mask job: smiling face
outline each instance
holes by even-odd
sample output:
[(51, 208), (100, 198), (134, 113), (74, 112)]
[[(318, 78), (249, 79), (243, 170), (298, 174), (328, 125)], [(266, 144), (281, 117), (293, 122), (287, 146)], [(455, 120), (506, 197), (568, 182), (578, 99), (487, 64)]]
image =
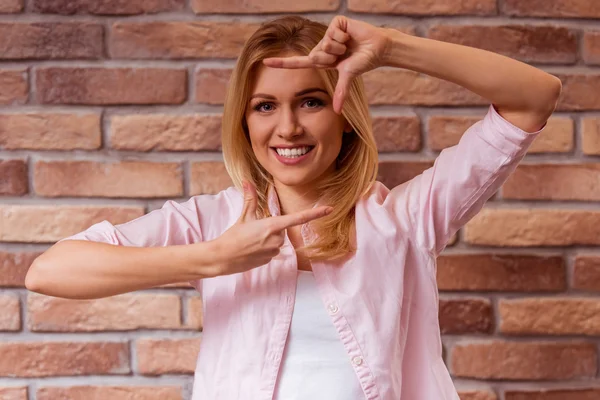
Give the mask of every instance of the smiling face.
[(256, 70), (250, 99), (245, 114), (248, 129), (253, 151), (257, 159), (266, 171), (272, 175), (276, 186), (284, 185), (312, 191), (318, 181), (335, 171), (335, 162), (340, 152), (343, 132), (352, 130), (344, 118), (333, 111), (332, 101), (318, 72), (313, 69), (287, 69), (269, 68), (261, 64)]

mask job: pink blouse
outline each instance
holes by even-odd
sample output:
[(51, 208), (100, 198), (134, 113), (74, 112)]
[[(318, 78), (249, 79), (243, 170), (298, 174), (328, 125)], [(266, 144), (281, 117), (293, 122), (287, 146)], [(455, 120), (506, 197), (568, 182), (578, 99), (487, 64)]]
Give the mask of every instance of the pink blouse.
[[(458, 400), (458, 395), (442, 358), (442, 348), (438, 316), (438, 293), (436, 283), (436, 258), (454, 233), (472, 218), (500, 187), (522, 158), (539, 132), (528, 133), (507, 122), (491, 105), (485, 118), (468, 129), (457, 145), (442, 151), (432, 167), (413, 179), (390, 190), (378, 181), (356, 205), (356, 254), (337, 263), (314, 262), (312, 266), (322, 302), (330, 317), (367, 399), (404, 400)], [(193, 400), (269, 400), (273, 398), (292, 315), (296, 289), (297, 265), (293, 247), (287, 238), (281, 255), (268, 264), (243, 273), (200, 280), (191, 283), (202, 293), (204, 308), (204, 330), (195, 375)], [(169, 200), (162, 208), (130, 222), (115, 226), (105, 220), (67, 239), (87, 240), (127, 246), (164, 246), (188, 244), (215, 239), (237, 221), (242, 209), (243, 196), (236, 188), (230, 188), (215, 195), (195, 196), (180, 204)], [(269, 206), (273, 216), (280, 213), (275, 191), (271, 191)], [(313, 235), (306, 225), (301, 229), (306, 242)]]

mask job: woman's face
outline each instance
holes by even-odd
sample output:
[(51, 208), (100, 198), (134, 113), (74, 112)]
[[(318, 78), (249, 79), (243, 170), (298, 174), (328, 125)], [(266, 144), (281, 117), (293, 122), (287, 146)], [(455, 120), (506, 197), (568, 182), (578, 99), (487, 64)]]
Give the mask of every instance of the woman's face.
[(272, 175), (276, 185), (294, 186), (302, 189), (311, 190), (318, 181), (335, 171), (335, 161), (341, 149), (343, 132), (352, 130), (344, 118), (333, 111), (332, 100), (328, 94), (318, 72), (313, 69), (288, 69), (270, 68), (260, 64), (255, 72), (251, 95), (245, 115), (254, 154), (262, 166)]

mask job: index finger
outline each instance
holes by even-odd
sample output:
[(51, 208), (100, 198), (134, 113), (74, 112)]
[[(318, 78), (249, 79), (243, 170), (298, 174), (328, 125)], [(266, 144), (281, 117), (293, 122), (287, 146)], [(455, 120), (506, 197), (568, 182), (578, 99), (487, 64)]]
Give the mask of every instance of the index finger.
[(265, 58), (263, 61), (264, 64), (269, 67), (280, 68), (288, 68), (292, 69), (305, 68), (310, 68), (314, 66), (313, 63), (308, 56), (293, 56), (289, 57), (277, 57)]
[(322, 206), (316, 208), (299, 212), (293, 214), (271, 217), (275, 220), (277, 229), (286, 229), (298, 225), (302, 225), (311, 221), (325, 216), (329, 214), (333, 211), (333, 208), (328, 206)]

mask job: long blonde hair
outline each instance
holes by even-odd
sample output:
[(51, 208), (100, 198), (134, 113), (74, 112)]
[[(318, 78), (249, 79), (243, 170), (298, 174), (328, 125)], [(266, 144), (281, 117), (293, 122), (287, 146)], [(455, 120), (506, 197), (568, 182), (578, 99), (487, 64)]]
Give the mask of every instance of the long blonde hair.
[[(241, 190), (243, 180), (249, 181), (256, 187), (258, 196), (257, 216), (261, 218), (270, 216), (268, 205), (268, 191), (273, 182), (272, 176), (261, 166), (253, 153), (245, 120), (245, 111), (249, 100), (253, 73), (264, 58), (292, 53), (307, 56), (324, 36), (328, 26), (297, 16), (279, 18), (262, 25), (245, 44), (230, 80), (224, 106), (222, 143), (225, 166), (235, 186)], [(320, 204), (334, 205), (334, 211), (326, 217), (310, 222), (311, 229), (316, 233), (316, 240), (299, 250), (312, 260), (330, 260), (345, 256), (353, 250), (351, 236), (354, 232), (354, 218), (355, 204), (370, 188), (377, 176), (378, 155), (362, 78), (358, 77), (351, 83), (343, 107), (342, 114), (353, 128), (352, 133), (344, 133), (336, 170), (332, 175), (319, 184)], [(333, 97), (338, 74), (336, 69), (319, 70), (328, 93)]]

